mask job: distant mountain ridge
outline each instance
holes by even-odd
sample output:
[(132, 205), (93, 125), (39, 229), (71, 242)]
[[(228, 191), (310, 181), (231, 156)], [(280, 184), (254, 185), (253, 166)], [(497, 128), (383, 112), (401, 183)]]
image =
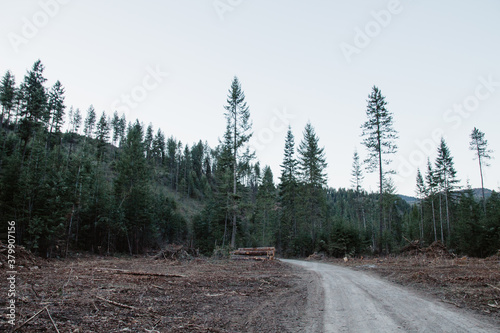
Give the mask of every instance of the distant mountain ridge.
[[(398, 194), (399, 197), (406, 202), (411, 205), (416, 204), (419, 200), (419, 199), (415, 197)], [(480, 188), (475, 188), (473, 189), (472, 189), (475, 198), (479, 200), (482, 199), (482, 189)], [(485, 198), (487, 199), (491, 196), (492, 192), (492, 190), (486, 188), (484, 189), (485, 193)], [(463, 189), (458, 191), (456, 192), (465, 192), (466, 190), (467, 189)]]

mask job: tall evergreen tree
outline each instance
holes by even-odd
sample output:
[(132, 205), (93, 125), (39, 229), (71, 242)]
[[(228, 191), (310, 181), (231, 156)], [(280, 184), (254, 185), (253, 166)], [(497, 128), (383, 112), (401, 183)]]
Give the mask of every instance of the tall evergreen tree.
[[(325, 159), (324, 148), (319, 148), (319, 139), (310, 123), (307, 123), (304, 130), (304, 137), (300, 144), (298, 149), (299, 159), (299, 164), (298, 164), (300, 179), (304, 187), (304, 211), (305, 215), (302, 216), (303, 222), (309, 225), (311, 239), (313, 244), (316, 242), (318, 234), (322, 232), (323, 228), (323, 222), (325, 218), (326, 196), (324, 192), (324, 188), (327, 180), (325, 170), (327, 164)], [(306, 223), (307, 219), (309, 223)]]
[(151, 158), (152, 142), (153, 144), (154, 134), (153, 125), (150, 123), (147, 128), (145, 136), (144, 141), (146, 152), (146, 156), (148, 160)]
[(48, 109), (48, 96), (44, 84), (47, 80), (43, 75), (44, 67), (39, 59), (37, 60), (30, 71), (29, 70), (20, 87), (20, 113), (21, 121), (20, 128), (21, 136), (25, 143), (25, 149), (29, 139), (31, 138), (38, 128), (43, 127), (43, 121), (47, 119)]
[(367, 160), (369, 172), (373, 172), (378, 169), (379, 173), (379, 239), (378, 250), (382, 251), (382, 245), (381, 240), (383, 232), (383, 182), (385, 173), (390, 173), (390, 171), (384, 171), (383, 166), (388, 164), (392, 161), (384, 156), (395, 153), (397, 149), (395, 141), (398, 137), (397, 132), (393, 127), (393, 115), (386, 108), (387, 103), (378, 88), (374, 86), (371, 93), (368, 98), (367, 103), (368, 103), (366, 113), (368, 120), (362, 125), (363, 133), (363, 143), (367, 149), (369, 154)]
[(440, 146), (438, 148), (438, 155), (435, 164), (435, 173), (438, 185), (445, 198), (446, 218), (447, 223), (448, 239), (451, 235), (450, 216), (450, 192), (458, 187), (455, 186), (459, 182), (456, 176), (456, 171), (454, 167), (454, 162), (444, 138), (441, 138)]
[(48, 140), (49, 144), (51, 140), (52, 132), (59, 136), (64, 120), (64, 111), (66, 107), (64, 104), (65, 95), (64, 97), (65, 90), (59, 80), (54, 85), (49, 92), (48, 106), (48, 110), (51, 118), (50, 122), (50, 126)]
[(486, 203), (484, 187), (483, 176), (483, 166), (490, 166), (486, 161), (492, 158), (490, 154), (494, 151), (488, 149), (488, 142), (484, 137), (484, 133), (474, 127), (474, 128), (470, 136), (471, 139), (469, 147), (470, 150), (475, 152), (475, 159), (478, 159), (480, 173), (482, 194), (483, 206), (484, 213), (486, 213)]
[(231, 133), (232, 139), (233, 167), (233, 207), (231, 243), (231, 247), (235, 247), (236, 243), (237, 221), (237, 216), (238, 206), (237, 201), (238, 165), (244, 164), (252, 157), (246, 154), (240, 154), (241, 149), (247, 144), (252, 135), (251, 130), (252, 125), (250, 119), (250, 112), (246, 102), (245, 101), (245, 95), (241, 88), (241, 85), (237, 77), (234, 77), (230, 88), (228, 92), (225, 116), (228, 122)]
[(260, 242), (261, 246), (269, 246), (271, 238), (277, 230), (275, 230), (275, 224), (276, 218), (275, 214), (276, 196), (276, 190), (273, 179), (273, 174), (271, 168), (268, 166), (264, 166), (262, 181), (258, 188), (256, 209), (257, 211), (257, 216), (260, 221), (261, 234), (261, 238)]
[(81, 125), (82, 118), (81, 113), (79, 108), (75, 108), (77, 109), (70, 113), (70, 118), (71, 132), (74, 133), (78, 133), (78, 131)]
[(435, 212), (435, 196), (437, 192), (437, 186), (435, 172), (432, 168), (432, 164), (428, 158), (427, 165), (427, 172), (425, 177), (426, 187), (428, 190), (428, 197), (431, 202), (432, 217), (433, 223), (434, 241), (437, 241), (437, 230)]
[(416, 190), (417, 198), (419, 199), (420, 203), (420, 223), (419, 227), (420, 231), (420, 239), (423, 240), (424, 234), (424, 206), (423, 204), (425, 197), (426, 199), (427, 191), (423, 177), (420, 171), (420, 169), (417, 170), (416, 185)]
[(65, 90), (60, 81), (56, 81), (56, 82), (52, 88), (49, 93), (49, 109), (51, 113), (52, 119), (51, 123), (50, 132), (54, 131), (56, 133), (60, 133), (62, 125), (64, 121), (64, 111), (66, 107), (64, 104), (65, 95), (64, 97)]
[(362, 165), (358, 153), (356, 149), (353, 155), (353, 161), (351, 175), (352, 176), (351, 180), (351, 184), (355, 191), (355, 192), (359, 193), (362, 189), (362, 182), (364, 178), (363, 172), (362, 169)]
[(141, 246), (151, 231), (151, 198), (149, 169), (146, 161), (143, 137), (143, 128), (137, 120), (128, 130), (127, 136), (123, 150), (117, 165), (117, 175), (114, 182), (114, 186), (116, 201), (117, 220), (120, 222), (121, 228), (126, 236), (130, 253), (137, 253), (141, 250)]
[(92, 138), (92, 134), (94, 133), (94, 130), (96, 122), (96, 113), (94, 108), (93, 105), (90, 105), (89, 109), (88, 109), (84, 124), (84, 133), (88, 138)]
[(16, 94), (15, 79), (9, 70), (8, 70), (2, 78), (0, 85), (0, 103), (2, 107), (2, 111), (0, 121), (0, 130), (3, 126), (5, 113), (7, 113), (6, 119), (8, 123), (10, 119), (10, 114), (14, 107), (16, 98)]
[(304, 130), (304, 137), (300, 144), (298, 149), (299, 157), (299, 167), (301, 179), (304, 183), (317, 188), (322, 188), (326, 183), (327, 177), (326, 179), (325, 169), (327, 165), (325, 158), (324, 149), (319, 147), (319, 140), (311, 123), (307, 123)]
[(97, 142), (98, 153), (101, 159), (104, 152), (105, 147), (110, 136), (110, 125), (106, 116), (105, 112), (103, 111), (102, 115), (97, 123), (95, 131)]
[(295, 153), (295, 147), (294, 136), (289, 125), (285, 142), (284, 154), (283, 161), (281, 165), (281, 172), (279, 188), (279, 200), (281, 207), (281, 215), (279, 232), (278, 237), (278, 247), (280, 251), (285, 247), (289, 247), (292, 240), (297, 237), (297, 230), (296, 199), (298, 186), (297, 175), (297, 165), (298, 163), (294, 155)]
[(120, 119), (117, 111), (114, 111), (112, 120), (111, 121), (111, 127), (113, 131), (112, 140), (112, 144), (115, 145), (117, 144), (118, 140), (120, 137)]
[(154, 138), (152, 145), (152, 152), (153, 158), (154, 158), (157, 165), (163, 165), (165, 158), (166, 149), (165, 144), (165, 137), (160, 128), (158, 130)]

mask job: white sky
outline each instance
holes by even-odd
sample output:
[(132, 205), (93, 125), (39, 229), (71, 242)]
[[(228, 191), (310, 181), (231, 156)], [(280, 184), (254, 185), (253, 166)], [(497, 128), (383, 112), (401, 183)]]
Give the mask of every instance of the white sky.
[[(395, 183), (400, 194), (414, 195), (416, 167), (425, 168), (428, 148), (433, 162), (439, 137), (433, 138), (432, 132), (441, 131), (448, 142), (462, 186), (469, 178), (473, 187), (480, 187), (478, 165), (468, 148), (469, 136), (474, 126), (484, 132), (496, 157), (485, 171), (485, 186), (499, 191), (500, 113), (500, 2), (495, 0), (467, 1), (313, 1), (281, 0), (101, 1), (55, 0), (23, 1), (7, 0), (0, 3), (0, 74), (11, 69), (18, 84), (36, 59), (40, 58), (46, 69), (47, 87), (60, 80), (66, 89), (66, 104), (85, 111), (92, 103), (98, 112), (124, 111), (129, 121), (136, 118), (191, 145), (201, 139), (214, 147), (225, 131), (224, 104), (233, 76), (238, 75), (250, 107), (258, 160), (271, 166), (276, 178), (279, 174), (287, 125), (291, 124), (298, 146), (306, 122), (311, 121), (324, 147), (328, 164), (328, 184), (333, 187), (349, 187), (353, 152), (356, 147), (363, 158), (367, 153), (360, 143), (361, 125), (366, 119), (366, 99), (373, 85), (377, 85), (385, 96), (399, 134), (399, 151), (393, 158), (392, 168), (401, 171)], [(376, 190), (376, 175), (367, 175), (363, 186), (369, 190)], [(122, 95), (132, 95), (133, 107), (129, 107)], [(346, 56), (341, 48), (357, 51)], [(156, 81), (149, 73), (160, 71)], [(359, 31), (365, 31), (369, 36), (360, 36)]]

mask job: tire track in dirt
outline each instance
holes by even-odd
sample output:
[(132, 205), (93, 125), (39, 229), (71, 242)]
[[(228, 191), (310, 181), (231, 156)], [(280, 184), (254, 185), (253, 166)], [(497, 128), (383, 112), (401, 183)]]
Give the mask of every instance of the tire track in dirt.
[(460, 332), (466, 333), (471, 332), (500, 332), (500, 328), (491, 323), (486, 322), (467, 312), (456, 309), (448, 305), (433, 299), (425, 297), (391, 283), (365, 273), (338, 266), (320, 263), (292, 260), (281, 260), (284, 262), (299, 266), (320, 275), (320, 283), (324, 291), (323, 328), (323, 332)]

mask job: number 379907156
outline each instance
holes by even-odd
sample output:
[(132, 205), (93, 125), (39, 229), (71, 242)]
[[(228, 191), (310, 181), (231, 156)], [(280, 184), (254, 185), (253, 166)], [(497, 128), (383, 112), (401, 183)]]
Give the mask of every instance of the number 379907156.
[(14, 257), (15, 251), (15, 247), (16, 239), (15, 234), (16, 228), (15, 221), (9, 221), (8, 224), (8, 246), (7, 244), (8, 252), (8, 264), (10, 265), (14, 265), (15, 263), (15, 255)]

